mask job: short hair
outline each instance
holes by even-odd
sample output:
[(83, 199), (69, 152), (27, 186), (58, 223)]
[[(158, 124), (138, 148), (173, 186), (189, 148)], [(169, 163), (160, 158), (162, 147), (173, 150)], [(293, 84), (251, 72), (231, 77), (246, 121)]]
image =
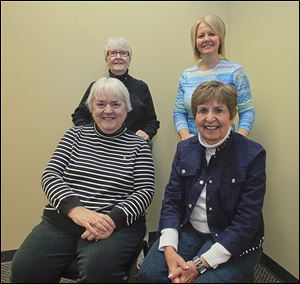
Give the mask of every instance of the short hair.
[(115, 95), (119, 98), (125, 102), (127, 113), (131, 111), (132, 107), (130, 101), (130, 96), (128, 91), (124, 84), (118, 79), (109, 77), (102, 77), (95, 82), (92, 87), (88, 98), (86, 102), (88, 108), (92, 113), (92, 105), (95, 99), (99, 96), (100, 96), (104, 91), (106, 95)]
[(113, 37), (109, 37), (106, 41), (106, 43), (104, 49), (104, 57), (106, 58), (108, 54), (108, 51), (112, 49), (122, 48), (128, 51), (130, 59), (132, 56), (132, 51), (131, 46), (130, 48), (128, 41), (124, 38), (119, 36), (115, 36)]
[(191, 30), (191, 38), (192, 46), (195, 58), (197, 60), (201, 59), (201, 55), (196, 45), (196, 35), (198, 28), (201, 23), (203, 23), (208, 26), (218, 35), (220, 42), (218, 53), (221, 57), (225, 59), (225, 42), (226, 28), (224, 22), (218, 16), (214, 15), (206, 15), (195, 22)]
[(230, 85), (224, 84), (218, 81), (210, 81), (201, 84), (196, 88), (192, 95), (191, 103), (193, 116), (195, 120), (197, 110), (197, 106), (204, 104), (211, 101), (215, 99), (220, 103), (226, 105), (229, 111), (231, 120), (234, 118), (237, 112), (237, 91), (234, 87)]

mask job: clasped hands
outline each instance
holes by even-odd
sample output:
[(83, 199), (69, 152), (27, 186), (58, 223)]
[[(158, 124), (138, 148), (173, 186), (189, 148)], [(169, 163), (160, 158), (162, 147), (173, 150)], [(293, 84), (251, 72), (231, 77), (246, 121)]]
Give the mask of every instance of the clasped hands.
[(116, 227), (113, 220), (109, 216), (105, 214), (95, 212), (88, 209), (82, 206), (78, 206), (73, 208), (69, 211), (68, 216), (77, 224), (85, 228), (85, 232), (81, 236), (81, 238), (90, 241), (94, 240), (95, 241), (108, 238), (113, 232)]
[(177, 253), (173, 247), (169, 246), (164, 248), (164, 253), (169, 272), (168, 277), (172, 282), (173, 283), (191, 283), (199, 274), (197, 269), (195, 265), (192, 261), (187, 261), (187, 262)]

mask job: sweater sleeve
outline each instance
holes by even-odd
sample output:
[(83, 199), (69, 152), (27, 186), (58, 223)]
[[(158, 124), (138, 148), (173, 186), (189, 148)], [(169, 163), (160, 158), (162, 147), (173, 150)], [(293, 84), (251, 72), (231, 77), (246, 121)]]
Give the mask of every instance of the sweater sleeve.
[(233, 74), (233, 78), (235, 86), (237, 90), (238, 109), (239, 119), (239, 128), (249, 131), (252, 129), (254, 123), (255, 117), (255, 110), (252, 98), (249, 81), (247, 76), (243, 68), (239, 67)]
[(144, 215), (147, 208), (151, 203), (154, 192), (154, 168), (151, 151), (147, 142), (143, 141), (140, 150), (136, 156), (135, 165), (133, 170), (134, 184), (133, 192), (129, 195), (127, 199), (122, 202), (118, 203), (111, 211), (108, 215), (113, 219), (117, 227), (128, 226), (132, 224), (139, 216)]
[(208, 251), (201, 255), (208, 263), (212, 268), (216, 269), (219, 265), (228, 261), (231, 257), (231, 253), (224, 247), (220, 244), (218, 243), (214, 243)]
[(95, 82), (92, 82), (87, 89), (77, 108), (76, 108), (74, 112), (71, 116), (72, 116), (72, 120), (75, 126), (78, 126), (86, 124), (91, 123), (93, 120), (92, 116), (87, 106), (86, 107), (86, 102), (88, 98), (92, 87), (94, 83)]
[(62, 139), (61, 139), (52, 156), (42, 175), (41, 183), (43, 189), (50, 204), (54, 207), (60, 212), (66, 216), (71, 208), (78, 206), (83, 206), (78, 197), (64, 181), (63, 174), (69, 162), (76, 133), (75, 128), (71, 128), (70, 130), (66, 132)]
[(160, 126), (160, 122), (157, 119), (153, 102), (151, 94), (149, 89), (147, 85), (146, 86), (146, 92), (145, 111), (145, 124), (144, 131), (149, 135), (150, 139), (151, 140), (156, 134)]
[(187, 116), (188, 118), (188, 112), (186, 109), (184, 101), (184, 97), (183, 84), (185, 79), (183, 73), (180, 76), (179, 81), (176, 99), (173, 114), (173, 118), (175, 126), (177, 132), (180, 130), (185, 128), (188, 129)]
[(179, 234), (178, 230), (171, 228), (166, 228), (161, 231), (160, 241), (159, 244), (159, 248), (158, 246), (159, 251), (164, 251), (164, 247), (167, 246), (172, 246), (177, 252), (178, 250), (178, 244), (179, 238), (178, 240)]

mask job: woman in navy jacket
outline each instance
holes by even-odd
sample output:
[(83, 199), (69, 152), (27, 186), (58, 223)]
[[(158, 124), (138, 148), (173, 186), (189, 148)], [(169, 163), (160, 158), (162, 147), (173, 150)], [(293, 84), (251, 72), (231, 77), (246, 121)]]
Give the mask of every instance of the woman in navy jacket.
[(173, 164), (169, 182), (166, 189), (161, 211), (159, 232), (161, 236), (153, 245), (146, 257), (140, 271), (139, 278), (140, 282), (204, 283), (241, 282), (248, 278), (261, 257), (264, 228), (262, 212), (266, 183), (265, 166), (266, 152), (262, 146), (230, 130), (237, 111), (237, 99), (236, 90), (232, 87), (216, 81), (212, 81), (201, 84), (197, 87), (192, 96), (192, 109), (199, 134), (189, 139), (179, 142)]

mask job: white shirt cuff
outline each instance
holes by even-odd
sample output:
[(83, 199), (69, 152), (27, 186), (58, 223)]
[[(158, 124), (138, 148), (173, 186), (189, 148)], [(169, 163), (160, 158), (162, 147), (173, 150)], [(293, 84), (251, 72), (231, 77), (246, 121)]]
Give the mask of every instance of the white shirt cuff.
[(213, 244), (209, 250), (203, 254), (201, 256), (207, 261), (210, 266), (211, 267), (215, 269), (216, 268), (221, 264), (227, 262), (230, 258), (231, 257), (231, 253), (224, 247), (219, 243), (218, 242), (214, 244)]
[(167, 246), (172, 246), (177, 252), (178, 248), (178, 232), (176, 229), (170, 228), (166, 228), (161, 231), (160, 241), (159, 244), (159, 248), (158, 246), (159, 251), (164, 251), (164, 247)]

